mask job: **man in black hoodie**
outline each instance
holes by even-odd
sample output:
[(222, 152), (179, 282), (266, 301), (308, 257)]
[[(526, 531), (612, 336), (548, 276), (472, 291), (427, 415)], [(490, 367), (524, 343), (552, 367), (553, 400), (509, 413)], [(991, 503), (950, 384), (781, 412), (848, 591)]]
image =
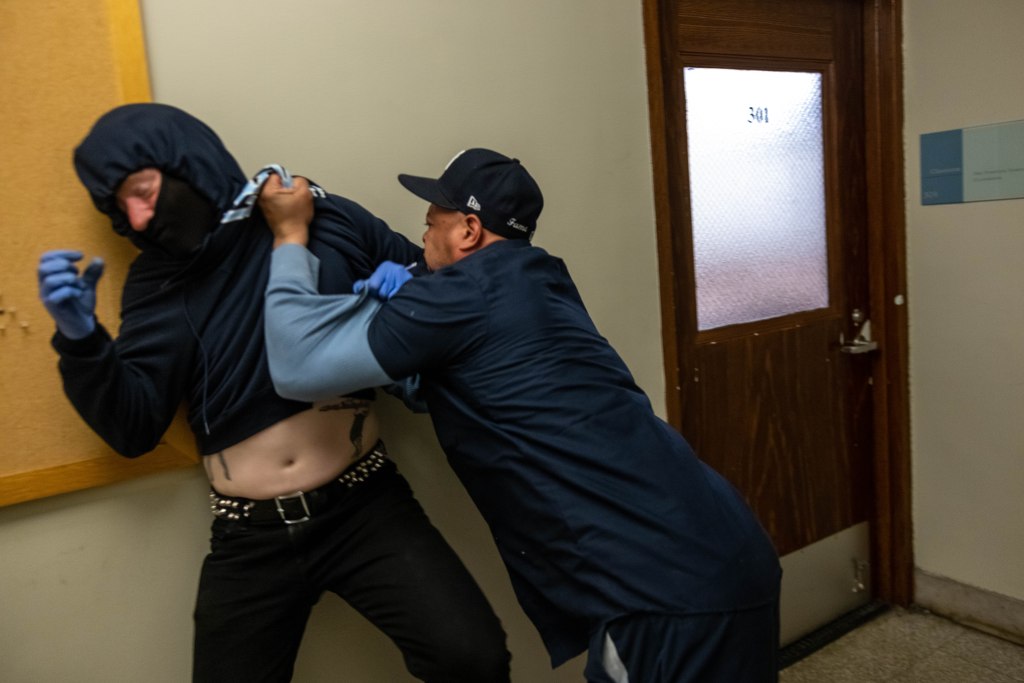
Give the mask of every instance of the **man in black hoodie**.
[[(114, 339), (94, 316), (95, 288), (103, 267), (97, 259), (79, 274), (80, 251), (62, 250), (44, 253), (39, 266), (40, 296), (58, 327), (53, 339), (67, 396), (88, 425), (121, 455), (134, 458), (154, 449), (183, 401), (189, 405), (189, 421), (211, 485), (210, 505), (214, 515), (210, 551), (203, 564), (195, 613), (194, 681), (288, 681), (310, 611), (324, 590), (338, 594), (391, 638), (401, 650), (410, 673), (425, 681), (509, 681), (509, 658), (501, 626), (476, 583), (424, 513), (379, 440), (371, 390), (310, 404), (278, 397), (269, 376), (263, 333), (263, 299), (273, 241), (260, 211), (234, 203), (247, 178), (213, 131), (189, 114), (167, 105), (141, 104), (118, 107), (100, 118), (74, 153), (75, 169), (98, 209), (111, 218), (114, 230), (140, 247), (123, 288), (120, 332)], [(323, 292), (347, 292), (385, 259), (406, 264), (420, 259), (423, 251), (352, 201), (314, 188), (316, 213), (309, 248), (328, 265), (319, 284)]]

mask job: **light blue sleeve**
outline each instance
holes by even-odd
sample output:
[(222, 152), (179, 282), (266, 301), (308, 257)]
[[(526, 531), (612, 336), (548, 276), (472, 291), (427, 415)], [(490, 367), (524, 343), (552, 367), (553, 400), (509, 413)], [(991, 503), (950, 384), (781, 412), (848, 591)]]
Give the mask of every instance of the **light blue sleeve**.
[(265, 333), (270, 373), (276, 390), (282, 397), (305, 401), (316, 401), (350, 393), (357, 390), (391, 384), (394, 380), (385, 373), (371, 351), (368, 340), (369, 325), (382, 303), (365, 292), (360, 294), (322, 295), (317, 292), (319, 260), (303, 246), (283, 245), (273, 251), (265, 304)]

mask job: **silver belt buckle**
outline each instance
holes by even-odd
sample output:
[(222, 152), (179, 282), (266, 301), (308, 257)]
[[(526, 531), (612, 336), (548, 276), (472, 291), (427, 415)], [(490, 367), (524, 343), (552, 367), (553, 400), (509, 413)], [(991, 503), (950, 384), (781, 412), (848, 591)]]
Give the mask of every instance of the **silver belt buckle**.
[[(310, 520), (310, 511), (303, 492), (300, 491), (293, 494), (282, 496), (278, 496), (274, 498), (277, 511), (283, 522), (287, 525), (295, 524), (304, 522)], [(286, 500), (295, 499), (296, 497), (300, 500), (304, 513), (304, 517), (297, 519), (288, 519), (287, 514), (282, 506), (281, 501)]]

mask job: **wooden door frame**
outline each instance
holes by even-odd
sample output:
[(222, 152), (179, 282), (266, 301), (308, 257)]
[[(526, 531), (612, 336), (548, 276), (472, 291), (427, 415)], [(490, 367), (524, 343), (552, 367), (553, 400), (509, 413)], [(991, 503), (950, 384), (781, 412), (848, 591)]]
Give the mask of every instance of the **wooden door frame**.
[[(913, 601), (913, 565), (906, 286), (906, 243), (903, 140), (902, 0), (863, 0), (865, 96), (869, 286), (873, 337), (884, 351), (878, 356), (874, 370), (873, 422), (874, 426), (873, 475), (874, 498), (871, 509), (872, 577), (875, 598), (905, 607)], [(667, 79), (677, 76), (663, 65), (673, 56), (664, 54), (671, 28), (659, 21), (670, 0), (643, 0), (643, 11), (654, 183), (667, 411), (670, 422), (680, 429), (682, 374), (678, 355), (680, 307), (674, 282), (679, 272), (675, 255), (689, 251), (689, 245), (680, 245), (672, 226), (668, 170), (675, 143), (668, 134)]]

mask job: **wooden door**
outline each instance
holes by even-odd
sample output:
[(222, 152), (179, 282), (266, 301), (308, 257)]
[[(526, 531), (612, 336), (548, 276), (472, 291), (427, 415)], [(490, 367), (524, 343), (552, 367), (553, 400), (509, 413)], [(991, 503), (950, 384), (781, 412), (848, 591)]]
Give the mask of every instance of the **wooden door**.
[[(875, 308), (888, 324), (898, 318), (878, 304), (889, 281), (871, 276), (881, 265), (871, 260), (878, 234), (878, 197), (884, 193), (870, 175), (879, 163), (873, 129), (880, 104), (873, 67), (877, 64), (877, 35), (866, 35), (867, 4), (861, 0), (650, 0), (647, 5), (648, 70), (652, 77), (652, 135), (654, 142), (670, 418), (706, 460), (742, 490), (785, 559), (855, 529), (876, 528), (880, 510), (891, 510), (889, 485), (878, 498), (880, 468), (893, 454), (886, 444), (881, 459), (875, 448), (891, 437), (888, 421), (876, 431), (879, 410), (893, 411), (889, 390), (876, 403), (875, 380), (886, 373), (870, 336)], [(755, 312), (735, 318), (711, 316), (701, 293), (711, 291), (699, 235), (709, 203), (696, 195), (704, 169), (694, 161), (693, 119), (695, 93), (687, 88), (688, 70), (772, 75), (805, 74), (820, 85), (821, 282), (819, 294), (776, 313)], [(790, 288), (774, 264), (769, 279), (739, 276), (740, 297), (759, 302)], [(742, 102), (724, 89), (721, 95), (753, 124), (776, 122), (764, 101)], [(867, 584), (866, 557), (849, 557), (848, 582), (829, 580), (839, 592), (856, 593), (858, 581)], [(753, 157), (735, 175), (790, 173), (783, 162)], [(717, 213), (726, 215), (747, 197), (726, 187)], [(839, 595), (837, 610), (870, 599), (870, 589), (854, 600)], [(880, 593), (893, 600), (891, 575)], [(795, 202), (782, 191), (772, 202)], [(758, 222), (756, 206), (744, 215)], [(898, 344), (884, 352), (906, 353)], [(891, 526), (880, 530), (891, 541)]]

